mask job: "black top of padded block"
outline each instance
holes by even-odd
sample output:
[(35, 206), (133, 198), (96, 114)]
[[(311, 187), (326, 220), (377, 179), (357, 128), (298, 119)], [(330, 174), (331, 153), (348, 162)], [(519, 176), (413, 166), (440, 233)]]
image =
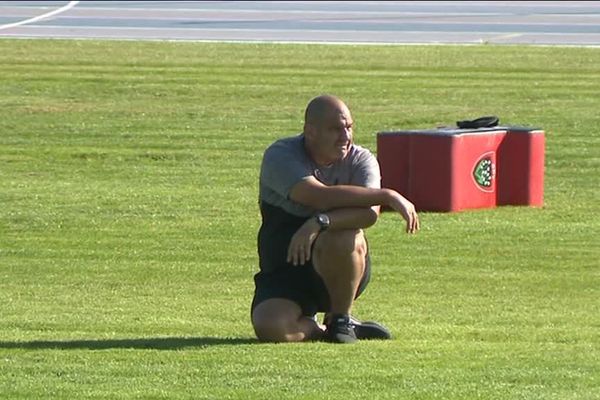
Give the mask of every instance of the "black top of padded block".
[(536, 128), (517, 126), (495, 126), (495, 127), (472, 129), (460, 129), (453, 127), (442, 127), (434, 129), (418, 130), (383, 131), (378, 133), (378, 135), (412, 135), (417, 134), (422, 135), (449, 136), (468, 134), (492, 134), (503, 133), (507, 131), (518, 133), (530, 133), (541, 130), (540, 128)]

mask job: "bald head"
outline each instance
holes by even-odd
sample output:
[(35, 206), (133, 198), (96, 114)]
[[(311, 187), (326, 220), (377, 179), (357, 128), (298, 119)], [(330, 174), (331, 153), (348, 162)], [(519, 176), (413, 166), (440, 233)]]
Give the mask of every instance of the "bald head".
[(353, 121), (348, 107), (337, 97), (330, 95), (321, 95), (311, 100), (306, 108), (305, 117), (304, 130), (305, 146), (312, 159), (319, 165), (328, 165), (337, 160), (344, 158), (348, 152), (352, 144), (353, 138)]
[(313, 125), (317, 125), (322, 124), (328, 114), (333, 113), (348, 112), (348, 108), (343, 101), (336, 97), (331, 95), (321, 95), (312, 99), (307, 106), (305, 113), (305, 123)]

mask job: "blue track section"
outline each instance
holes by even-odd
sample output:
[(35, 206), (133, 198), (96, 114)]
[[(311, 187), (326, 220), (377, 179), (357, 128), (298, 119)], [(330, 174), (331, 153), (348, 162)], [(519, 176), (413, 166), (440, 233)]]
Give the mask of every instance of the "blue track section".
[(63, 13), (15, 27), (3, 27), (41, 15), (66, 5), (69, 1), (0, 1), (0, 37), (79, 38), (197, 40), (372, 43), (471, 43), (574, 45), (600, 46), (600, 1), (572, 1), (458, 2), (345, 1), (81, 1)]

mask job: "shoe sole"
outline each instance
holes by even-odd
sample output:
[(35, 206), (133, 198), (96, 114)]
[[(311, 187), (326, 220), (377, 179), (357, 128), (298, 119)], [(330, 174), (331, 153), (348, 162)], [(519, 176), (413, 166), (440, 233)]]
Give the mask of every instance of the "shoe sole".
[(364, 340), (388, 340), (392, 339), (391, 332), (382, 326), (374, 322), (366, 321), (355, 324), (354, 329), (357, 339)]

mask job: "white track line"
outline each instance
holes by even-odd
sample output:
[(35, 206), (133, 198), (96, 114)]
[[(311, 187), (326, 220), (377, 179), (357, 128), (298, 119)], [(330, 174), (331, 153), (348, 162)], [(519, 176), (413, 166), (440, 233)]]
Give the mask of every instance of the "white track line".
[(31, 18), (13, 23), (10, 24), (0, 25), (0, 30), (7, 29), (23, 25), (30, 23), (39, 21), (53, 16), (66, 11), (72, 8), (79, 3), (79, 0), (75, 1), (70, 1), (69, 3), (62, 7), (53, 11)]

